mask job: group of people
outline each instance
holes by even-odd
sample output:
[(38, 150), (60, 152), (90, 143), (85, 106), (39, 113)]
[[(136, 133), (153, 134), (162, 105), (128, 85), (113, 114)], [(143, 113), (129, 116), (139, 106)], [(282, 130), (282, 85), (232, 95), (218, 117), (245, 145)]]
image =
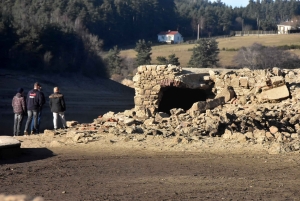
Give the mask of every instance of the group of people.
[[(24, 96), (24, 92), (23, 88), (19, 88), (16, 95), (13, 97), (12, 104), (13, 109), (14, 113), (14, 120), (13, 135), (17, 136), (21, 134), (21, 128), (24, 116), (27, 114), (27, 120), (25, 126), (24, 132), (24, 136), (30, 135), (28, 131), (30, 125), (31, 134), (39, 134), (40, 130), (41, 117), (43, 106), (46, 102), (44, 94), (41, 90), (42, 88), (40, 84), (36, 82), (33, 89), (29, 91), (26, 97)], [(49, 104), (51, 111), (53, 114), (53, 120), (54, 130), (58, 129), (57, 123), (59, 115), (64, 129), (67, 129), (64, 113), (66, 110), (66, 106), (63, 94), (61, 94), (58, 87), (54, 87), (54, 93), (49, 96)]]

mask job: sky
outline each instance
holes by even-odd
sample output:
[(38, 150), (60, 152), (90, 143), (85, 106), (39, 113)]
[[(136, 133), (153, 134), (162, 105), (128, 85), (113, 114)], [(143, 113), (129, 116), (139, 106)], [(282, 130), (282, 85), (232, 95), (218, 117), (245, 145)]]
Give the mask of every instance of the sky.
[(236, 7), (241, 7), (239, 6), (246, 7), (248, 5), (249, 1), (250, 0), (221, 0), (222, 2), (229, 6)]

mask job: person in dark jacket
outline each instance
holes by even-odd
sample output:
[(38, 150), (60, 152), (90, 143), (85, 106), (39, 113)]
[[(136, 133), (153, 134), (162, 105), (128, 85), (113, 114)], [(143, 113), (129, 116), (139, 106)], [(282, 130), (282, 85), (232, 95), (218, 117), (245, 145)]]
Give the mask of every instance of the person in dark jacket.
[[(41, 107), (40, 106), (39, 111), (37, 115), (37, 125), (36, 134), (39, 134), (41, 121), (42, 111), (43, 107)], [(42, 87), (40, 86), (39, 85), (38, 90), (39, 90), (42, 97), (42, 102), (44, 103), (46, 102), (45, 99), (44, 93), (42, 91)], [(34, 132), (34, 122), (33, 120), (30, 127), (31, 129), (31, 134), (35, 133)]]
[(27, 111), (28, 117), (26, 122), (24, 134), (25, 136), (28, 135), (28, 127), (30, 126), (32, 119), (34, 122), (34, 131), (30, 134), (33, 134), (37, 132), (37, 116), (41, 107), (42, 107), (45, 102), (45, 100), (43, 100), (43, 97), (38, 89), (39, 89), (40, 85), (37, 81), (34, 85), (34, 89), (30, 90), (27, 95), (26, 101), (27, 103)]
[(51, 111), (53, 114), (53, 119), (54, 129), (55, 131), (58, 127), (57, 126), (57, 122), (58, 116), (60, 116), (63, 127), (65, 129), (67, 128), (64, 113), (66, 110), (66, 106), (63, 94), (60, 93), (58, 87), (54, 87), (54, 93), (49, 96), (49, 103)]
[(25, 99), (23, 93), (23, 88), (19, 88), (17, 91), (17, 94), (13, 97), (12, 101), (12, 105), (14, 114), (14, 123), (13, 132), (13, 136), (18, 136), (20, 133), (20, 128), (22, 124), (24, 114), (26, 113), (26, 104)]

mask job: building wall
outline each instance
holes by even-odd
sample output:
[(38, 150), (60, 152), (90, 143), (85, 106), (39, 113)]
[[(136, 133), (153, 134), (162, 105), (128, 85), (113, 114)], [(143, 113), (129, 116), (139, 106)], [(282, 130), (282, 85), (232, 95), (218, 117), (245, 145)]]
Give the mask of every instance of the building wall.
[(174, 43), (178, 43), (183, 42), (183, 38), (182, 38), (181, 34), (177, 33), (179, 34), (171, 35), (158, 35), (158, 41), (161, 42), (169, 42), (174, 41)]

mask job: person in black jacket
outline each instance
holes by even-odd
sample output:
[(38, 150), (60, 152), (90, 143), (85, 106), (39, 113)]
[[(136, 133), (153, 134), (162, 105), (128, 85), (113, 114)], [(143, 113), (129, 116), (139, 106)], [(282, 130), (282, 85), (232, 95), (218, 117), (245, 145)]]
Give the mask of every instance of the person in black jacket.
[(33, 89), (28, 92), (26, 100), (27, 104), (27, 111), (28, 117), (26, 122), (24, 134), (25, 136), (28, 135), (28, 128), (30, 125), (33, 118), (34, 124), (34, 131), (30, 134), (34, 134), (34, 132), (37, 132), (37, 116), (41, 107), (45, 104), (45, 101), (42, 95), (38, 89), (39, 89), (40, 85), (37, 81), (34, 85), (34, 89)]
[(51, 111), (53, 114), (53, 118), (54, 130), (58, 129), (57, 128), (57, 123), (58, 115), (60, 116), (62, 124), (63, 124), (63, 128), (65, 129), (67, 128), (64, 113), (66, 110), (66, 106), (63, 94), (60, 93), (58, 87), (54, 87), (54, 93), (49, 96), (49, 103)]
[[(42, 111), (43, 107), (41, 107), (40, 106), (39, 111), (37, 115), (37, 121), (36, 134), (39, 134), (40, 130), (40, 126), (41, 122)], [(42, 102), (44, 103), (46, 102), (45, 99), (44, 93), (42, 91), (42, 87), (40, 86), (39, 85), (38, 90), (39, 90), (42, 97)], [(34, 132), (34, 122), (33, 120), (30, 127), (31, 129), (31, 134), (35, 133)]]

